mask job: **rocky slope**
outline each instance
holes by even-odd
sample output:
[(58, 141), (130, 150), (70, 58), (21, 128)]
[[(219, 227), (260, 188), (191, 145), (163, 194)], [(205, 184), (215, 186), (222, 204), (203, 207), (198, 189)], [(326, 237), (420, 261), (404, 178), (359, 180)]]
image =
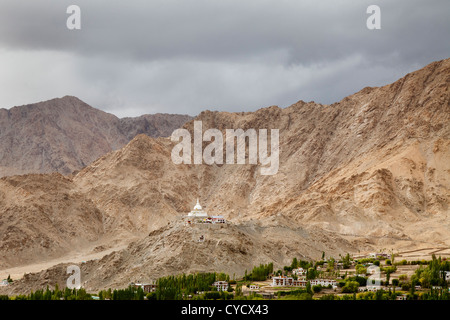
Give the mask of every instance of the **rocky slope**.
[[(422, 246), (449, 246), (450, 154), (450, 59), (433, 63), (389, 85), (378, 88), (366, 88), (332, 105), (300, 102), (283, 109), (274, 106), (247, 113), (203, 112), (195, 119), (203, 121), (203, 129), (216, 128), (223, 131), (228, 128), (280, 129), (280, 165), (277, 175), (262, 176), (257, 165), (174, 165), (170, 156), (174, 143), (168, 138), (153, 138), (139, 134), (125, 147), (101, 157), (65, 182), (70, 194), (77, 195), (92, 211), (91, 218), (100, 212), (102, 233), (88, 228), (84, 232), (102, 238), (104, 242), (140, 238), (123, 249), (82, 265), (89, 276), (86, 284), (96, 289), (104, 285), (122, 285), (137, 277), (150, 278), (173, 273), (216, 269), (238, 274), (257, 263), (272, 260), (281, 265), (296, 256), (318, 258), (323, 250), (329, 255), (368, 250), (415, 248)], [(48, 198), (37, 195), (51, 185), (52, 176), (42, 175), (34, 185), (36, 196), (26, 203), (20, 187), (30, 176), (3, 178), (0, 183), (8, 187), (0, 199), (0, 226), (18, 226), (9, 238), (24, 229), (18, 222), (21, 215), (28, 215), (37, 203), (59, 201), (65, 192), (58, 190)], [(186, 214), (194, 205), (197, 196), (210, 214), (223, 214), (232, 224), (218, 229), (204, 230), (208, 240), (200, 244), (194, 241), (200, 231), (186, 228), (177, 222), (180, 214)], [(57, 269), (52, 269), (29, 276), (36, 284)], [(21, 207), (17, 220), (6, 219), (5, 212), (11, 212)], [(0, 251), (9, 267), (17, 264), (6, 251)], [(36, 252), (49, 250), (39, 242), (33, 242)], [(50, 206), (46, 215), (53, 217), (57, 213)], [(192, 121), (183, 126), (192, 132)], [(65, 248), (55, 240), (55, 247)]]
[(9, 177), (0, 179), (0, 268), (12, 265), (25, 265), (31, 262), (38, 261), (60, 256), (69, 251), (76, 249), (99, 239), (103, 233), (102, 214), (88, 198), (73, 189), (73, 185), (69, 179), (57, 173), (45, 175), (41, 174)]
[[(154, 140), (144, 136), (138, 136), (124, 148), (101, 158), (75, 176), (74, 181), (85, 193), (91, 195), (101, 210), (112, 217), (121, 217), (120, 223), (137, 217), (148, 224), (137, 224), (136, 229), (149, 230), (180, 212), (188, 212), (197, 196), (212, 214), (223, 214), (229, 219), (250, 220), (273, 216), (280, 213), (296, 221), (345, 235), (361, 235), (394, 239), (420, 239), (426, 241), (446, 243), (449, 239), (448, 216), (450, 165), (449, 159), (450, 113), (449, 99), (450, 59), (430, 65), (382, 88), (367, 88), (330, 106), (299, 102), (285, 109), (270, 107), (250, 113), (203, 112), (195, 119), (203, 121), (203, 129), (216, 128), (223, 131), (227, 128), (276, 128), (280, 130), (280, 168), (276, 175), (262, 176), (257, 165), (174, 165), (169, 158), (174, 144), (167, 139)], [(184, 126), (192, 132), (193, 120)], [(425, 233), (421, 226), (425, 223), (430, 225)]]
[[(305, 229), (284, 219), (277, 219), (277, 223), (265, 227), (257, 222), (250, 222), (243, 224), (187, 225), (180, 221), (175, 221), (150, 233), (142, 239), (131, 243), (126, 249), (115, 251), (99, 259), (91, 260), (84, 263), (75, 263), (82, 270), (82, 284), (89, 292), (95, 292), (105, 288), (124, 288), (132, 281), (141, 281), (148, 282), (169, 274), (201, 272), (223, 272), (238, 276), (242, 275), (256, 264), (273, 262), (276, 269), (290, 263), (290, 256), (307, 259), (313, 256), (318, 258), (320, 253), (331, 248), (342, 254), (351, 250), (356, 245), (363, 249), (366, 245), (363, 241), (348, 241), (318, 229)], [(16, 294), (49, 286), (53, 288), (57, 282), (60, 287), (65, 287), (67, 266), (74, 263), (61, 263), (41, 272), (26, 274), (24, 278), (14, 282), (14, 284), (0, 291), (10, 294)], [(205, 241), (198, 241), (202, 234)]]
[(93, 108), (75, 97), (67, 96), (39, 103), (15, 107), (8, 110), (0, 108), (0, 172), (0, 176), (29, 173), (43, 173), (58, 172), (64, 174), (69, 174), (84, 167), (106, 153), (122, 147), (138, 134), (143, 133), (153, 137), (168, 136), (192, 117), (184, 115), (174, 115), (164, 114), (146, 115), (136, 118), (126, 118), (120, 119), (111, 114)]

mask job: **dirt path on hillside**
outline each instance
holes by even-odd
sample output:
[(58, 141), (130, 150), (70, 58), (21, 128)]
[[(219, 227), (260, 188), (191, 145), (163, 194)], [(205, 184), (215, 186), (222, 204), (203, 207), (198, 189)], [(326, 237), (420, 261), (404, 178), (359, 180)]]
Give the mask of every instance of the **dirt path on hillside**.
[(98, 252), (93, 252), (93, 248), (88, 248), (82, 251), (72, 252), (62, 257), (50, 260), (44, 262), (21, 266), (4, 269), (0, 270), (0, 280), (5, 279), (10, 275), (13, 280), (22, 278), (25, 273), (33, 273), (48, 269), (53, 266), (62, 263), (67, 263), (72, 262), (76, 264), (91, 260), (100, 259), (104, 256), (110, 254), (111, 252), (121, 250), (127, 247), (127, 245), (121, 245), (116, 247), (105, 250)]

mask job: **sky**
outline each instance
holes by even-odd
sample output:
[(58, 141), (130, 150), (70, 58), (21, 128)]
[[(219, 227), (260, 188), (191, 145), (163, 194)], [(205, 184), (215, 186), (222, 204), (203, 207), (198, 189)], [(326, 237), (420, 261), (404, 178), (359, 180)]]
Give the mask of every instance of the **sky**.
[[(450, 57), (450, 4), (448, 0), (369, 0), (332, 0), (312, 1), (290, 0), (139, 0), (122, 1), (111, 0), (0, 0), (0, 109), (33, 103), (67, 95), (75, 96), (94, 107), (123, 117), (154, 113), (175, 113), (196, 115), (205, 110), (213, 110), (234, 112), (251, 111), (274, 105), (286, 107), (300, 100), (328, 104), (337, 102), (367, 86), (380, 86), (388, 84), (430, 63)], [(67, 7), (73, 4), (81, 8), (81, 30), (69, 30), (65, 24), (70, 15), (66, 13)], [(381, 13), (381, 29), (369, 30), (365, 22), (372, 15), (366, 12), (368, 5), (379, 5)]]

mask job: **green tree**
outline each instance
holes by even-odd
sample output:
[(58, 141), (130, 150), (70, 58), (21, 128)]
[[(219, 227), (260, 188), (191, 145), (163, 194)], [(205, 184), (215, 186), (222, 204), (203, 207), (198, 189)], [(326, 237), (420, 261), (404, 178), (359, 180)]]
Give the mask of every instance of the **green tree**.
[(342, 288), (342, 292), (345, 293), (356, 293), (358, 291), (359, 283), (356, 281), (347, 281), (344, 287)]
[(350, 268), (351, 264), (351, 260), (350, 255), (348, 252), (345, 257), (343, 259), (343, 268), (346, 269)]
[(306, 278), (309, 280), (315, 279), (317, 275), (317, 270), (311, 267), (307, 271)]
[(313, 294), (310, 281), (308, 281), (306, 287), (306, 291), (307, 293), (312, 295)]
[(366, 274), (367, 272), (367, 268), (365, 268), (362, 264), (358, 264), (357, 266), (356, 264), (355, 270), (356, 268), (356, 273), (359, 274)]
[(294, 257), (292, 262), (291, 265), (291, 269), (295, 269), (298, 268), (298, 262), (297, 258)]
[(328, 266), (327, 270), (331, 271), (334, 270), (335, 259), (334, 258), (330, 258), (328, 261)]
[(312, 287), (314, 293), (319, 293), (321, 291), (322, 287), (320, 285), (316, 285)]
[(242, 285), (240, 284), (239, 283), (236, 287), (235, 292), (235, 296), (237, 297), (241, 297), (242, 295)]

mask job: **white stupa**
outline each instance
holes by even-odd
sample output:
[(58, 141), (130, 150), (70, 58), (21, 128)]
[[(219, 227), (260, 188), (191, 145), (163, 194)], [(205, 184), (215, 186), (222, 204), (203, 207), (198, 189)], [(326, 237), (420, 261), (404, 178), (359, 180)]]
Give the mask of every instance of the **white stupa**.
[(189, 212), (188, 217), (197, 217), (204, 218), (208, 217), (208, 214), (204, 211), (203, 211), (202, 207), (199, 203), (198, 197), (197, 199), (197, 204), (196, 204), (191, 212)]

